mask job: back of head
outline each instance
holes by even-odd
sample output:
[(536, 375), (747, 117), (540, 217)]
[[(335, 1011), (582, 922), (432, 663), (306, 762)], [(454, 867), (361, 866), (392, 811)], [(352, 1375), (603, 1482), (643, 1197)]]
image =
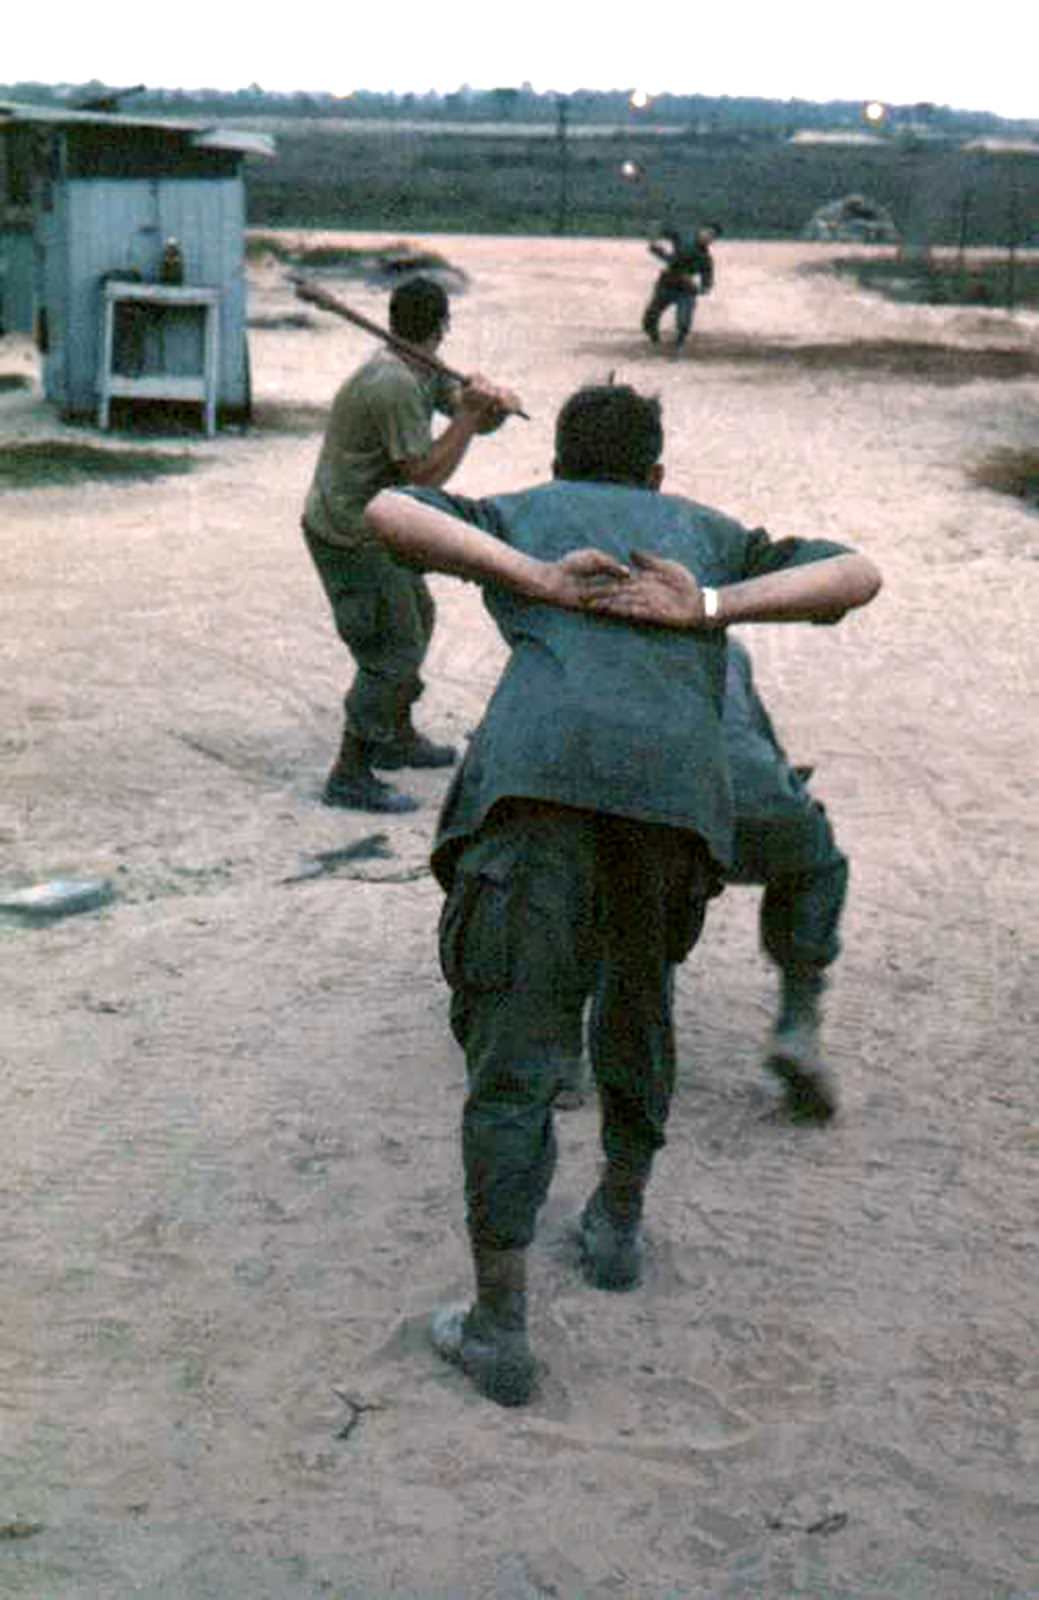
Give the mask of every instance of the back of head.
[(582, 387), (565, 402), (556, 421), (554, 474), (561, 479), (615, 482), (643, 486), (664, 450), (660, 403), (655, 397), (640, 396), (630, 385), (607, 385)]
[(429, 278), (416, 276), (397, 286), (390, 297), (389, 314), (391, 331), (398, 337), (413, 343), (422, 343), (437, 333), (449, 314), (449, 303), (446, 293), (439, 283)]

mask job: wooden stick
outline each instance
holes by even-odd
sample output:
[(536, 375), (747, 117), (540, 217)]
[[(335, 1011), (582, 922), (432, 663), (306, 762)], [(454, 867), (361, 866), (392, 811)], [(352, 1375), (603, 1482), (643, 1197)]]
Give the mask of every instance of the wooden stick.
[[(300, 274), (289, 274), (289, 280), (293, 283), (297, 297), (344, 318), (380, 339), (392, 349), (432, 371), (463, 386), (470, 381), (466, 375), (449, 366), (434, 355), (400, 338), (387, 329), (348, 306), (337, 297)], [(520, 408), (508, 413), (529, 420), (528, 414)]]

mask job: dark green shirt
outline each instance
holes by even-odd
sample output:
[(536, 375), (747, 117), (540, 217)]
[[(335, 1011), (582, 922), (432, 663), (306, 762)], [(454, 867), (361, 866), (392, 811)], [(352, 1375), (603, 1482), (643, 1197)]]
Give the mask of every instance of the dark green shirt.
[(742, 643), (731, 637), (728, 641), (724, 722), (730, 765), (740, 814), (750, 819), (764, 819), (782, 809), (782, 797), (787, 794), (800, 801), (802, 790), (791, 783), (793, 773), (770, 717), (756, 690), (750, 654)]
[(800, 773), (790, 764), (767, 711), (756, 690), (750, 653), (733, 636), (728, 639), (725, 701), (723, 719), (736, 814), (733, 872), (738, 881), (766, 882), (782, 874), (808, 871), (832, 859), (836, 847), (823, 808), (815, 801)]
[[(721, 716), (725, 677), (725, 635), (640, 626), (533, 602), (496, 586), (484, 585), (484, 601), (512, 652), (444, 803), (433, 850), (433, 869), (446, 886), (459, 845), (479, 828), (497, 801), (527, 798), (696, 831), (723, 868), (731, 857), (733, 809)], [(770, 540), (764, 530), (749, 530), (730, 518), (686, 499), (621, 485), (557, 481), (518, 493), (475, 501), (436, 490), (408, 490), (420, 500), (454, 514), (538, 559), (550, 560), (591, 545), (627, 561), (633, 547), (682, 561), (704, 585), (719, 586), (846, 552), (846, 547), (828, 541)]]

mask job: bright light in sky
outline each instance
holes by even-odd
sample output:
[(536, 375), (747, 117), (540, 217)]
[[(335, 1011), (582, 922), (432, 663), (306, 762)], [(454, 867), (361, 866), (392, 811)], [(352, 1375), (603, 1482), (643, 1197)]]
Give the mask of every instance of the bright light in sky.
[(126, 0), (55, 0), (41, 11), (23, 3), (6, 9), (0, 74), (3, 82), (80, 83), (96, 78), (112, 86), (238, 89), (256, 83), (267, 90), (439, 92), (530, 85), (540, 92), (590, 89), (740, 96), (817, 101), (875, 99), (904, 106), (923, 102), (1020, 118), (1039, 118), (1034, 27), (1019, 0), (992, 0), (981, 10), (880, 0), (856, 9), (824, 0), (698, 8), (683, 0), (664, 0), (649, 11), (633, 4), (628, 12), (582, 0), (528, 0), (517, 6), (489, 10), (485, 0), (400, 0), (391, 6), (317, 0), (298, 9), (238, 0), (183, 0), (154, 10)]

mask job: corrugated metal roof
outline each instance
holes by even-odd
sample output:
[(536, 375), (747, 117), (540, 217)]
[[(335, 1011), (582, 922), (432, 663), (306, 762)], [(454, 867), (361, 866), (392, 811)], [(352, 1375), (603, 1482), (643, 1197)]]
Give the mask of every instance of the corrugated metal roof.
[(7, 119), (12, 123), (31, 123), (54, 126), (94, 126), (127, 132), (137, 129), (150, 129), (183, 136), (185, 140), (198, 148), (235, 151), (245, 154), (273, 156), (275, 152), (274, 141), (270, 136), (249, 130), (218, 126), (179, 119), (143, 117), (0, 100), (0, 119)]
[(887, 142), (874, 134), (852, 130), (823, 130), (803, 129), (797, 131), (789, 137), (787, 143), (799, 145), (864, 146), (878, 146)]
[(274, 142), (271, 137), (255, 131), (222, 127), (212, 127), (198, 134), (191, 141), (198, 148), (218, 150), (236, 150), (243, 153), (273, 156), (275, 152)]
[(1028, 140), (1017, 140), (994, 137), (981, 137), (964, 144), (963, 149), (967, 151), (978, 151), (994, 154), (1021, 154), (1039, 157), (1039, 142)]

